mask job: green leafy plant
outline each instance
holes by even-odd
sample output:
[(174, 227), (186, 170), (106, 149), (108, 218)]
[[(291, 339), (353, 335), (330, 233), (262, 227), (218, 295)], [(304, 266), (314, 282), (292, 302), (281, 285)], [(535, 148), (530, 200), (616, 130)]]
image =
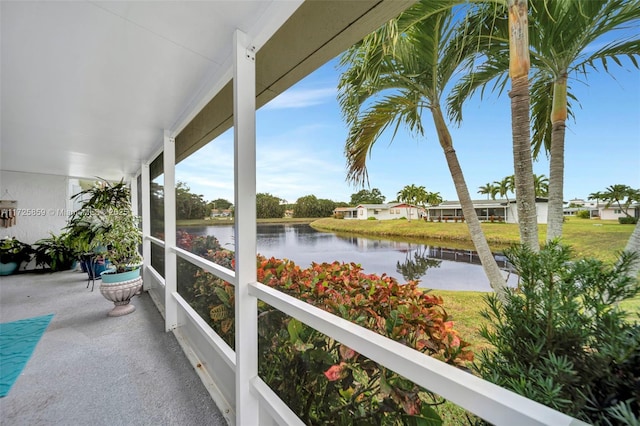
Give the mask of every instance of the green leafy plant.
[(73, 263), (79, 256), (69, 242), (69, 236), (66, 232), (58, 236), (51, 233), (49, 238), (39, 239), (34, 245), (35, 262), (37, 266), (48, 266), (52, 272), (66, 270), (70, 269)]
[(139, 267), (142, 259), (139, 253), (139, 246), (142, 240), (138, 224), (138, 218), (133, 215), (130, 210), (114, 209), (106, 210), (103, 220), (107, 231), (96, 236), (97, 242), (107, 247), (107, 252), (106, 257), (115, 268), (117, 274), (131, 269)]
[(18, 268), (22, 262), (30, 262), (33, 252), (32, 247), (28, 244), (22, 242), (15, 238), (6, 237), (0, 240), (0, 263), (10, 263), (14, 262), (18, 264)]
[(105, 180), (100, 180), (92, 187), (73, 196), (72, 199), (80, 198), (85, 200), (80, 209), (73, 214), (66, 229), (69, 233), (69, 238), (73, 247), (81, 253), (94, 252), (100, 247), (106, 247), (106, 256), (112, 265), (118, 273), (138, 267), (142, 259), (139, 253), (138, 248), (142, 241), (141, 235), (138, 225), (138, 218), (131, 212), (130, 191), (122, 179), (119, 183), (112, 183)]
[(479, 357), (478, 372), (486, 379), (556, 409), (594, 424), (619, 424), (613, 418), (629, 411), (636, 417), (640, 416), (640, 324), (625, 321), (625, 314), (616, 306), (619, 301), (634, 297), (640, 292), (638, 280), (626, 274), (632, 263), (638, 261), (635, 255), (624, 253), (613, 267), (595, 259), (572, 260), (569, 248), (553, 240), (536, 253), (524, 246), (516, 246), (506, 251), (505, 255), (516, 269), (521, 281), (518, 289), (509, 289), (506, 293), (506, 303), (501, 303), (494, 294), (486, 297), (488, 308), (482, 313), (491, 323), (483, 328), (481, 333), (496, 349), (492, 351), (483, 351)]

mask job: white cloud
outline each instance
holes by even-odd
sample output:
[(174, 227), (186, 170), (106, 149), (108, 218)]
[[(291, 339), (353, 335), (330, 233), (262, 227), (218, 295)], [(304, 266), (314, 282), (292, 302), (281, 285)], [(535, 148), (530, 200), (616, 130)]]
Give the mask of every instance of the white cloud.
[(320, 89), (291, 89), (283, 93), (265, 105), (264, 109), (275, 109), (298, 108), (319, 105), (327, 102), (331, 99), (335, 99), (336, 95), (336, 88), (322, 88)]

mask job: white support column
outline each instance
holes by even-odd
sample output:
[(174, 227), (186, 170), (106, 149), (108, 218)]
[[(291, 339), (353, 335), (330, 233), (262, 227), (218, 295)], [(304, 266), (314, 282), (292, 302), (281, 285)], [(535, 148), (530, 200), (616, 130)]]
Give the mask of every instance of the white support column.
[(256, 133), (255, 116), (255, 49), (250, 45), (247, 35), (237, 29), (234, 34), (234, 74), (233, 78), (234, 102), (234, 141), (235, 243), (236, 269), (235, 306), (236, 400), (236, 424), (240, 426), (254, 426), (259, 424), (259, 403), (257, 398), (251, 391), (251, 380), (258, 375), (257, 361), (257, 298), (249, 294), (249, 284), (256, 281), (256, 156), (255, 137)]
[[(151, 196), (150, 168), (149, 164), (143, 162), (141, 166), (142, 188), (142, 223), (143, 245), (142, 253), (143, 259), (143, 275), (149, 276), (148, 271), (151, 264), (151, 242), (146, 237), (150, 236), (151, 230), (150, 198)], [(151, 286), (151, 280), (145, 279), (143, 283), (143, 289), (148, 290)]]
[(175, 184), (175, 139), (171, 137), (169, 131), (164, 130), (164, 149), (163, 153), (164, 167), (164, 220), (165, 242), (165, 327), (166, 331), (174, 330), (177, 326), (177, 302), (172, 294), (177, 291), (177, 258), (173, 249), (176, 245), (176, 207)]
[(132, 213), (137, 216), (141, 213), (138, 210), (138, 184), (136, 175), (132, 175), (129, 181), (130, 183), (130, 193), (131, 197), (130, 197)]

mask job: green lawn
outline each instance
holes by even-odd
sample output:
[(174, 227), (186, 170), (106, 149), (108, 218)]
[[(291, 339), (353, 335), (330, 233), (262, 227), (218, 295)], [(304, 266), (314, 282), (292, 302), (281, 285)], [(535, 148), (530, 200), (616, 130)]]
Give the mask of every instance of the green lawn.
[[(415, 241), (442, 245), (445, 240), (449, 248), (473, 248), (466, 223), (448, 223), (428, 222), (421, 220), (388, 220), (382, 221), (348, 220), (325, 218), (310, 223), (315, 229), (337, 232), (346, 232), (378, 237), (410, 239)], [(577, 218), (568, 218), (563, 227), (563, 241), (574, 249), (575, 255), (581, 257), (595, 257), (604, 261), (612, 262), (616, 259), (617, 253), (623, 249), (635, 225), (622, 225), (615, 221), (581, 219)], [(519, 242), (518, 224), (494, 223), (483, 223), (482, 228), (492, 250), (499, 251), (512, 244)], [(540, 241), (544, 242), (546, 235), (546, 225), (539, 225)]]

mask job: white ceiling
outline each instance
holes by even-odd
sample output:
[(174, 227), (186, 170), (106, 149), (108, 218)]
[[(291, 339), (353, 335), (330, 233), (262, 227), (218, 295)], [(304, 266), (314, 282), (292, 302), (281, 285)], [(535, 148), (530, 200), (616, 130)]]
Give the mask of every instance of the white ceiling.
[(178, 131), (215, 93), (230, 77), (233, 31), (238, 28), (247, 33), (259, 48), (296, 9), (302, 1), (134, 1), (130, 2), (44, 1), (4, 1), (0, 2), (1, 71), (0, 84), (1, 109), (0, 169), (6, 170), (113, 179), (131, 175), (162, 146), (163, 129)]

